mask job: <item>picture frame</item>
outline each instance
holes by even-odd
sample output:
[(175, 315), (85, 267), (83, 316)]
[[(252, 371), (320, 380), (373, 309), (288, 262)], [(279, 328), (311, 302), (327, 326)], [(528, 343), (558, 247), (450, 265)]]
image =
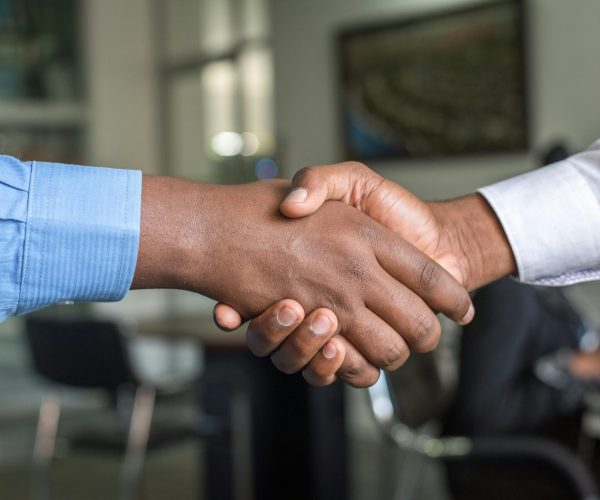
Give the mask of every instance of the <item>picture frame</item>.
[(527, 84), (527, 47), (525, 35), (525, 3), (521, 0), (501, 0), (426, 15), (342, 30), (338, 37), (338, 57), (340, 64), (340, 107), (342, 138), (345, 158), (354, 160), (442, 158), (474, 154), (521, 153), (529, 148), (529, 130)]

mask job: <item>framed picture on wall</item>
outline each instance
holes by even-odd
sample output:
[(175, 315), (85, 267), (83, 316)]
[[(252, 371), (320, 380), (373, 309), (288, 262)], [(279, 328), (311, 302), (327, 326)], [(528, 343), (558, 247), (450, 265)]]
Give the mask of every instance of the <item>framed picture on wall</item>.
[(524, 6), (521, 0), (503, 0), (394, 22), (344, 30), (339, 37), (339, 58), (341, 66), (341, 107), (345, 153), (347, 159), (364, 160), (387, 158), (421, 158), (524, 151), (528, 145), (525, 23)]
[(28, 100), (73, 102), (80, 98), (82, 92), (81, 85), (81, 44), (79, 30), (80, 2), (73, 0), (0, 0), (0, 101)]
[(37, 160), (82, 163), (86, 118), (82, 81), (83, 69), (80, 32), (81, 16), (81, 2), (76, 0), (0, 0), (0, 153), (18, 157), (23, 160)]

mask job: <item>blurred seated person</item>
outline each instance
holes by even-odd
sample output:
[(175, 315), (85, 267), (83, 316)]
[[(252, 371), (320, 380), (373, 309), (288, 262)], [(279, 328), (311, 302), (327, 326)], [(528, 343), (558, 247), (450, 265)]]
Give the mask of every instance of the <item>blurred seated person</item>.
[[(540, 288), (521, 284), (507, 277), (483, 288), (476, 293), (473, 302), (477, 312), (473, 323), (462, 330), (459, 379), (455, 397), (444, 422), (444, 434), (477, 437), (493, 437), (515, 435), (542, 436), (557, 441), (573, 450), (577, 449), (584, 398), (587, 391), (600, 386), (600, 352), (597, 348), (598, 338), (572, 306), (562, 290), (555, 288)], [(470, 460), (463, 462), (448, 462), (446, 468), (447, 481), (451, 497), (456, 500), (505, 500), (528, 500), (535, 497), (550, 500), (566, 500), (574, 497), (571, 489), (553, 471), (537, 460)], [(595, 346), (590, 353), (584, 349)]]
[(584, 348), (597, 347), (597, 338), (572, 306), (560, 288), (540, 288), (521, 284), (509, 278), (505, 278), (483, 288), (474, 296), (474, 304), (478, 312), (473, 322), (464, 328), (461, 343), (459, 382), (454, 401), (446, 420), (446, 432), (455, 435), (492, 435), (536, 432), (562, 416), (574, 414), (580, 410), (586, 389), (594, 386), (594, 379), (600, 387), (600, 351), (586, 352)]

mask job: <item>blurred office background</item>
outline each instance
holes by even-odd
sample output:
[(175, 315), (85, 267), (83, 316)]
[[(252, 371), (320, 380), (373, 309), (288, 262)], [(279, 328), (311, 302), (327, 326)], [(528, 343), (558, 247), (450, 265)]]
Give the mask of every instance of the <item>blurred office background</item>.
[[(538, 166), (541, 154), (558, 142), (574, 152), (585, 148), (600, 136), (599, 4), (597, 0), (500, 2), (453, 0), (229, 0), (0, 0), (0, 153), (23, 158), (141, 169), (146, 173), (171, 175), (204, 181), (231, 183), (290, 176), (303, 166), (357, 158), (426, 199), (453, 197)], [(338, 387), (304, 392), (302, 379), (262, 395), (244, 377), (265, 381), (268, 360), (248, 361), (241, 333), (218, 333), (211, 325), (212, 301), (189, 293), (157, 290), (133, 292), (121, 303), (57, 306), (38, 317), (43, 321), (80, 319), (118, 324), (138, 387), (186, 386), (182, 400), (156, 401), (156, 413), (167, 429), (186, 417), (189, 431), (147, 453), (139, 489), (131, 495), (146, 499), (181, 498), (271, 498), (260, 485), (274, 469), (262, 464), (257, 449), (283, 467), (289, 459), (283, 452), (302, 456), (288, 465), (290, 491), (282, 491), (278, 498), (387, 499), (399, 491), (397, 481), (416, 454), (388, 441), (373, 417), (366, 391)], [(21, 317), (0, 324), (0, 497), (5, 498), (117, 498), (122, 482), (125, 445), (76, 447), (68, 437), (80, 422), (96, 415), (87, 432), (92, 436), (111, 434), (107, 422), (129, 416), (136, 393), (134, 388), (115, 411), (105, 392), (71, 388), (42, 377), (35, 365), (32, 329)], [(456, 115), (477, 118), (497, 139), (470, 140), (468, 133), (452, 142), (444, 130), (427, 131), (427, 113), (434, 117), (449, 104)], [(52, 462), (36, 469), (34, 451), (40, 405), (45, 401), (50, 428), (57, 402), (46, 395), (57, 394), (61, 402), (61, 417)], [(440, 460), (419, 460), (420, 487), (401, 498), (451, 499)], [(445, 323), (446, 333), (435, 361), (443, 386), (451, 386), (457, 378), (459, 331)], [(599, 286), (588, 283), (569, 290), (569, 299), (590, 325), (600, 325)], [(453, 40), (474, 58), (449, 72), (444, 56), (434, 33), (474, 28), (471, 35)], [(412, 102), (409, 90), (426, 83), (428, 73), (448, 78), (450, 87), (464, 87), (458, 95), (449, 92), (430, 102)], [(257, 400), (267, 413), (296, 416), (276, 429), (288, 447), (260, 447), (270, 440), (267, 428), (254, 425)], [(379, 56), (408, 61), (405, 74), (396, 67), (369, 82), (361, 79), (361, 66), (370, 67), (370, 46)], [(368, 149), (352, 149), (351, 121), (360, 111), (372, 137), (379, 130), (386, 140)], [(499, 96), (515, 111), (496, 120), (485, 113), (486, 102)], [(489, 88), (488, 57), (511, 71), (495, 76), (512, 83)], [(331, 451), (314, 472), (307, 463), (321, 445)], [(331, 426), (342, 427), (339, 436), (323, 436), (332, 429), (314, 423), (331, 417)], [(468, 74), (480, 66), (485, 93)], [(396, 116), (378, 115), (380, 103), (394, 112), (394, 101), (399, 110)], [(433, 48), (420, 45), (420, 32), (434, 40)], [(371, 94), (356, 102), (353, 85)], [(395, 54), (393, 45), (407, 42), (409, 50)], [(302, 418), (312, 423), (300, 432), (295, 426)], [(379, 42), (368, 37), (379, 31), (388, 34)], [(408, 139), (402, 144), (393, 143), (402, 130)], [(411, 391), (412, 378), (402, 381), (402, 390)], [(337, 497), (327, 492), (327, 481), (336, 486)], [(287, 482), (271, 478), (270, 483), (285, 488)], [(226, 481), (221, 490), (208, 482)], [(353, 69), (352, 49), (359, 55)], [(469, 10), (485, 4), (490, 10)], [(237, 375), (240, 388), (231, 387)]]

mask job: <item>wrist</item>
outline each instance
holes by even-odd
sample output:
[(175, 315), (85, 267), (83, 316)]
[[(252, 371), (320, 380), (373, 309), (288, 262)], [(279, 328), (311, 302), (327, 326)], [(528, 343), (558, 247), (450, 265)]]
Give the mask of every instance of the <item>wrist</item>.
[(516, 271), (516, 266), (512, 250), (497, 216), (487, 202), (480, 194), (475, 193), (459, 198), (446, 201), (429, 203), (430, 207), (440, 225), (442, 245), (449, 248), (455, 256), (463, 276), (463, 284), (470, 291)]
[(230, 186), (205, 184), (165, 177), (145, 176), (143, 180), (142, 199), (141, 232), (137, 266), (132, 288), (173, 288), (192, 291), (229, 304), (239, 304), (242, 296), (246, 309), (237, 309), (244, 314), (257, 313), (255, 305), (257, 292), (251, 292), (255, 282), (268, 275), (273, 254), (284, 255), (288, 238), (274, 238), (272, 232), (279, 219), (278, 204), (290, 185), (285, 182)]
[[(137, 263), (132, 289), (147, 288), (174, 288), (191, 290), (201, 292), (198, 285), (202, 280), (207, 260), (199, 257), (211, 254), (208, 248), (209, 239), (201, 237), (208, 232), (206, 226), (211, 220), (207, 207), (210, 196), (203, 192), (204, 187), (208, 192), (209, 186), (197, 183), (171, 178), (145, 175), (143, 179), (140, 239)], [(192, 268), (197, 279), (191, 280)]]

